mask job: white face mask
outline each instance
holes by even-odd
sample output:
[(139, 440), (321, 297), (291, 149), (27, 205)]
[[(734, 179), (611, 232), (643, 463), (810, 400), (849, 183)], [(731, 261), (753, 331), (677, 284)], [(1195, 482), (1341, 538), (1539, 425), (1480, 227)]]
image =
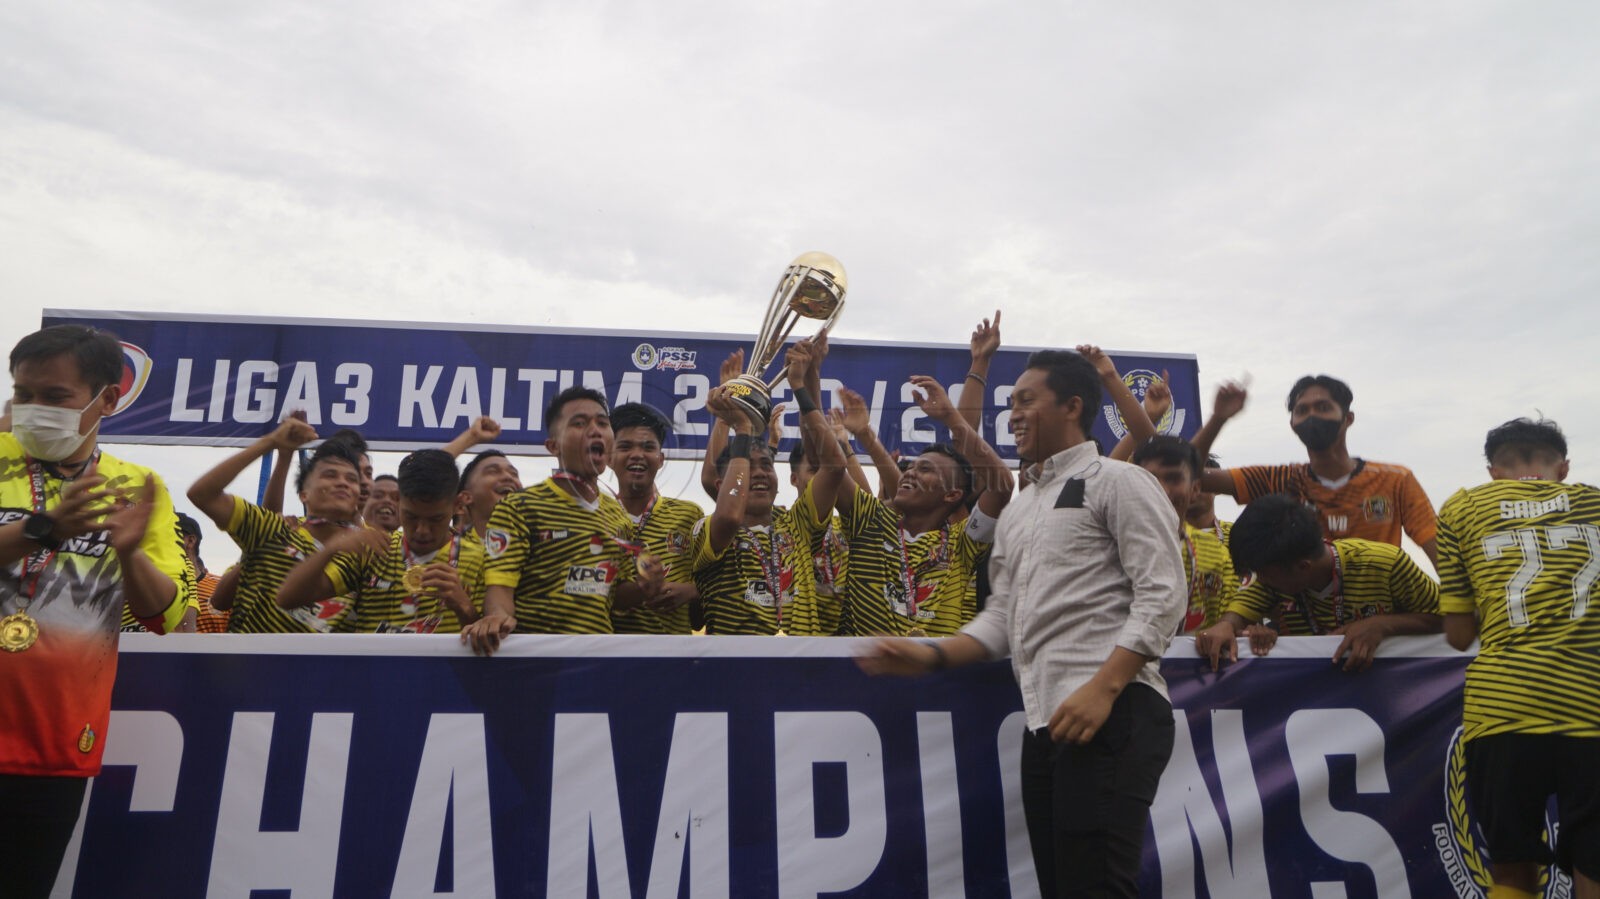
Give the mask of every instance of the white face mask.
[(34, 403), (13, 405), (12, 414), (12, 432), (28, 455), (41, 461), (57, 462), (68, 457), (82, 445), (89, 435), (78, 432), (83, 413), (98, 402), (104, 389), (103, 387), (86, 406), (76, 411), (70, 409)]

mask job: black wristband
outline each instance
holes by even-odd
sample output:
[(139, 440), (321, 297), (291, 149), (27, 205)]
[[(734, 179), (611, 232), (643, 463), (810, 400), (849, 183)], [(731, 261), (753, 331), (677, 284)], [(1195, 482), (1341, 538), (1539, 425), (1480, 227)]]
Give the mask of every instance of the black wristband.
[(794, 385), (792, 392), (802, 416), (819, 410), (814, 399), (810, 395), (808, 390), (804, 386)]
[(753, 435), (735, 435), (729, 440), (730, 458), (743, 458), (748, 459), (751, 455), (756, 439)]
[(930, 640), (925, 643), (935, 651), (935, 659), (931, 667), (931, 671), (940, 671), (946, 669), (948, 661), (946, 654), (938, 640)]

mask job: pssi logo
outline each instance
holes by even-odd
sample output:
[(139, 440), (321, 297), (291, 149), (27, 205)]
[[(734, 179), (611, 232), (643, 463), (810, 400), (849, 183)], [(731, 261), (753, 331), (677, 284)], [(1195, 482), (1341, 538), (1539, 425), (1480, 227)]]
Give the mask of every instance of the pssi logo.
[[(1487, 848), (1483, 845), (1481, 832), (1473, 820), (1466, 790), (1465, 744), (1462, 740), (1463, 730), (1457, 727), (1446, 752), (1444, 801), (1447, 820), (1433, 825), (1435, 847), (1457, 899), (1485, 899), (1492, 885)], [(1572, 893), (1572, 881), (1552, 865), (1540, 869), (1537, 895), (1543, 899), (1569, 899)], [(1547, 843), (1554, 843), (1556, 826), (1547, 815), (1544, 837)]]
[(116, 405), (111, 414), (115, 415), (132, 405), (144, 388), (153, 367), (153, 359), (139, 346), (123, 341), (121, 345), (123, 358), (123, 370), (119, 384), (120, 396)]
[[(1142, 369), (1132, 369), (1122, 376), (1122, 380), (1136, 399), (1142, 403), (1151, 386), (1157, 383), (1166, 383), (1162, 377), (1154, 371)], [(1181, 434), (1187, 411), (1177, 407), (1175, 402), (1155, 425), (1157, 434)], [(1126, 423), (1114, 403), (1103, 404), (1103, 415), (1114, 435), (1120, 440), (1127, 432)]]
[(664, 346), (659, 348), (647, 343), (642, 343), (632, 352), (631, 359), (636, 368), (643, 370), (696, 370), (697, 351), (677, 346)]

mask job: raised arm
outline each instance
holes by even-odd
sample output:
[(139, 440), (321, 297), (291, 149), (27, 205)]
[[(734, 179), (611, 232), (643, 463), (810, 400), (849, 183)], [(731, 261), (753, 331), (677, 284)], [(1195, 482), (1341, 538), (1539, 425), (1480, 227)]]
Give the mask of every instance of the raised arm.
[(936, 379), (925, 375), (913, 375), (910, 380), (920, 392), (913, 394), (918, 404), (929, 417), (941, 422), (950, 430), (952, 444), (971, 464), (973, 471), (972, 489), (978, 493), (978, 507), (989, 517), (998, 517), (1012, 495), (1013, 481), (1009, 468), (988, 443), (964, 419), (951, 403), (948, 396)]
[[(750, 457), (753, 442), (757, 440), (753, 426), (732, 399), (725, 386), (720, 385), (709, 393), (706, 407), (719, 419), (713, 426), (722, 431), (731, 425), (735, 435), (732, 440), (733, 453), (723, 474), (714, 507), (708, 524), (710, 545), (714, 552), (721, 554), (732, 543), (743, 521), (748, 495), (751, 468)], [(708, 458), (715, 473), (714, 459)]]
[(965, 379), (957, 407), (960, 414), (970, 427), (981, 434), (981, 417), (988, 385), (987, 378), (992, 358), (1001, 345), (1000, 325), (1001, 311), (997, 309), (992, 320), (985, 318), (974, 329), (970, 338), (971, 364)]
[[(1219, 386), (1214, 399), (1211, 415), (1193, 439), (1192, 443), (1202, 459), (1209, 457), (1214, 443), (1227, 421), (1242, 412), (1248, 399), (1247, 385), (1241, 382), (1225, 381)], [(1201, 486), (1205, 492), (1234, 495), (1235, 489), (1231, 474), (1227, 470), (1209, 469), (1202, 473)]]
[[(871, 422), (870, 411), (864, 396), (846, 387), (840, 394), (843, 403), (845, 427), (858, 445), (867, 452), (873, 463), (879, 479), (879, 496), (892, 496), (898, 487), (900, 472), (897, 462), (879, 440)], [(860, 489), (871, 490), (864, 483)]]
[(1136, 448), (1155, 435), (1156, 431), (1154, 425), (1147, 416), (1142, 405), (1123, 381), (1110, 357), (1097, 346), (1084, 344), (1076, 347), (1077, 352), (1090, 362), (1100, 376), (1102, 385), (1112, 399), (1127, 428), (1124, 440), (1129, 441), (1128, 456)]
[[(283, 514), (289, 472), (295, 453), (286, 451), (275, 452), (273, 466), (266, 488), (262, 495), (260, 506), (276, 514)], [(288, 417), (306, 421), (306, 414), (302, 409), (289, 413)]]
[(233, 512), (233, 501), (226, 491), (227, 487), (250, 465), (273, 449), (286, 456), (317, 437), (316, 430), (301, 418), (285, 418), (273, 432), (258, 439), (248, 447), (234, 454), (195, 480), (186, 494), (197, 509), (210, 518), (220, 528), (226, 529)]
[[(841, 408), (834, 408), (829, 410), (827, 417), (833, 438), (840, 447), (845, 459), (846, 471), (851, 482), (856, 489), (872, 490), (871, 484), (854, 453), (849, 449), (851, 438), (849, 429), (846, 424), (845, 411)], [(812, 462), (818, 465), (817, 459), (813, 457)]]
[(458, 457), (474, 447), (487, 443), (491, 443), (500, 437), (502, 429), (498, 422), (487, 416), (480, 416), (467, 428), (445, 445), (442, 448), (453, 457)]
[[(844, 451), (833, 437), (829, 426), (809, 388), (793, 380), (798, 373), (803, 379), (806, 371), (820, 372), (820, 357), (825, 351), (813, 346), (811, 340), (801, 340), (788, 350), (787, 360), (794, 396), (801, 413), (801, 424), (805, 445), (817, 447), (818, 466), (810, 487), (819, 524), (831, 515), (840, 490), (855, 490), (854, 484), (845, 482), (846, 464)], [(819, 374), (815, 382), (821, 383)]]
[(342, 531), (324, 544), (314, 553), (295, 564), (280, 584), (274, 600), (280, 608), (295, 609), (335, 595), (338, 591), (325, 571), (335, 556), (344, 553), (381, 554), (387, 551), (390, 537), (379, 530), (368, 528), (351, 528)]
[[(728, 428), (714, 415), (710, 427), (707, 447), (701, 470), (701, 484), (708, 496), (714, 498), (718, 496), (717, 483), (716, 460), (728, 443)], [(721, 363), (719, 385), (724, 385), (742, 373), (744, 365), (744, 352), (742, 348), (733, 352)]]

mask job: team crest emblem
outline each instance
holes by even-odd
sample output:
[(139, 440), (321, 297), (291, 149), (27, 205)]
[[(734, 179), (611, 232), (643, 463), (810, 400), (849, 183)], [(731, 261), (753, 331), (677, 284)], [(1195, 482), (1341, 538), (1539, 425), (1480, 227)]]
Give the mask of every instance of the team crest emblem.
[(1386, 497), (1380, 496), (1374, 496), (1366, 499), (1363, 503), (1363, 513), (1367, 521), (1385, 521), (1391, 519), (1391, 512), (1389, 503)]
[[(1472, 818), (1466, 791), (1466, 770), (1463, 731), (1458, 727), (1453, 734), (1446, 752), (1444, 799), (1446, 820), (1432, 825), (1436, 848), (1456, 899), (1486, 899), (1492, 883), (1487, 852), (1481, 838), (1481, 832)], [(1572, 892), (1571, 880), (1552, 865), (1540, 869), (1537, 895), (1545, 899), (1568, 899)], [(1544, 838), (1547, 843), (1553, 842), (1553, 824), (1547, 814)]]
[(119, 383), (120, 395), (111, 415), (115, 415), (132, 405), (144, 388), (153, 367), (153, 361), (142, 347), (123, 341), (121, 345), (123, 357), (123, 372)]
[(640, 343), (631, 355), (632, 361), (636, 368), (643, 370), (650, 370), (654, 368), (659, 359), (659, 354), (653, 345), (646, 343)]
[(489, 558), (496, 558), (505, 552), (509, 544), (509, 535), (503, 531), (495, 529), (487, 529), (484, 538), (484, 543), (486, 554)]
[[(1143, 369), (1133, 369), (1124, 374), (1122, 380), (1138, 401), (1142, 402), (1151, 385), (1163, 381), (1162, 377), (1154, 371)], [(1178, 407), (1175, 402), (1163, 416), (1160, 421), (1155, 423), (1157, 433), (1162, 435), (1181, 434), (1187, 411)], [(1102, 405), (1103, 415), (1113, 434), (1119, 439), (1127, 433), (1128, 429), (1124, 420), (1112, 402)]]

